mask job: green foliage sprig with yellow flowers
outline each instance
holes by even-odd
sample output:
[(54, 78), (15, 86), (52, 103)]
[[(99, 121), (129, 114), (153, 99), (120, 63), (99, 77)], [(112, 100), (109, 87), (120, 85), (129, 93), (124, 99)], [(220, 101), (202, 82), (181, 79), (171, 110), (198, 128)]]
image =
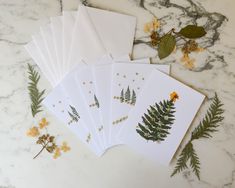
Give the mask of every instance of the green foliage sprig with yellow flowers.
[(205, 30), (202, 26), (192, 25), (188, 25), (184, 27), (178, 31), (177, 32), (175, 28), (173, 28), (168, 32), (164, 34), (160, 34), (160, 22), (156, 17), (150, 22), (146, 23), (144, 27), (144, 31), (149, 34), (151, 46), (156, 49), (158, 53), (158, 58), (163, 59), (169, 56), (178, 46), (178, 41), (183, 40), (183, 46), (181, 49), (183, 56), (180, 60), (185, 63), (185, 65), (189, 68), (193, 68), (194, 64), (194, 59), (189, 58), (189, 54), (193, 52), (199, 52), (204, 50), (203, 48), (199, 47), (199, 45), (196, 41), (196, 39), (200, 38), (206, 35), (206, 31)]

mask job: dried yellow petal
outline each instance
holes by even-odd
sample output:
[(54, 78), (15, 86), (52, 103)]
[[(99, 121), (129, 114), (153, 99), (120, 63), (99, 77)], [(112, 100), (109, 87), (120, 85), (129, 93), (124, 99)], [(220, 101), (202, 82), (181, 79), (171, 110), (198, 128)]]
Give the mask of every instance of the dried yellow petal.
[(61, 149), (58, 147), (56, 147), (53, 157), (55, 159), (56, 159), (61, 156)]
[(35, 137), (39, 135), (40, 133), (37, 127), (35, 126), (31, 128), (27, 131), (27, 136)]
[(42, 129), (46, 127), (47, 125), (48, 127), (49, 122), (45, 119), (47, 118), (42, 118), (41, 122), (39, 124), (39, 128)]
[(70, 151), (71, 148), (68, 146), (66, 142), (63, 142), (61, 147), (59, 148), (64, 152)]

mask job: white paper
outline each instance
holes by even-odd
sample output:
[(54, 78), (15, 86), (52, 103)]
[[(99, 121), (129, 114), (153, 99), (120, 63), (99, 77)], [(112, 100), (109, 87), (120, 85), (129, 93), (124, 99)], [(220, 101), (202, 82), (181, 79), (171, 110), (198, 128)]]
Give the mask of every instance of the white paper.
[(111, 54), (114, 59), (118, 58), (127, 54), (132, 54), (132, 50), (135, 32), (136, 22), (136, 18), (132, 16), (121, 14), (118, 13), (105, 10), (95, 9), (97, 8), (86, 7), (87, 11), (92, 23), (102, 42), (107, 52), (107, 53)]
[(133, 64), (129, 63), (118, 63), (114, 64), (113, 63), (112, 74), (111, 97), (111, 111), (110, 134), (110, 142), (114, 142), (114, 144), (121, 144), (119, 138), (119, 133), (128, 118), (128, 114), (131, 109), (135, 106), (135, 102), (138, 97), (139, 92), (142, 88), (144, 86), (145, 82), (149, 75), (154, 69), (158, 69), (166, 74), (169, 74), (169, 66), (165, 65), (148, 64), (142, 63), (144, 64), (138, 63)]
[[(128, 119), (123, 128), (121, 132), (121, 137), (124, 143), (128, 145), (135, 150), (151, 159), (157, 163), (160, 163), (168, 165), (177, 149), (185, 134), (196, 114), (198, 110), (204, 99), (203, 95), (187, 86), (155, 69), (151, 74), (143, 88), (135, 106), (130, 113)], [(158, 142), (148, 141), (137, 133), (138, 122), (143, 124), (142, 116), (146, 113), (148, 113), (147, 109), (152, 105), (159, 104), (160, 101), (166, 100), (170, 100), (170, 95), (172, 92), (176, 92), (179, 98), (174, 102), (175, 111), (174, 116), (174, 121), (168, 134), (164, 141)]]
[(69, 54), (72, 41), (72, 37), (73, 31), (75, 25), (75, 21), (77, 13), (76, 11), (63, 11), (62, 22), (64, 23), (62, 24), (63, 30), (63, 62), (62, 69), (63, 69), (65, 73), (69, 71), (69, 68), (67, 64)]
[(51, 69), (49, 68), (47, 63), (40, 54), (39, 50), (35, 43), (32, 41), (25, 45), (26, 52), (27, 51), (32, 58), (39, 67), (45, 76), (52, 86), (55, 86), (56, 82), (54, 77), (52, 76), (53, 74), (51, 73)]
[[(40, 26), (40, 30), (41, 36), (44, 42), (45, 49), (42, 49), (42, 47), (39, 47), (41, 51), (42, 50), (45, 52), (42, 54), (46, 55), (46, 49), (49, 57), (49, 59), (47, 61), (47, 62), (51, 69), (54, 73), (55, 78), (56, 76), (57, 85), (60, 81), (60, 66), (58, 61), (57, 63), (57, 59), (55, 47), (53, 39), (53, 36), (51, 27), (49, 24), (41, 27)], [(40, 43), (41, 45), (41, 42)]]
[(83, 101), (87, 108), (88, 113), (89, 113), (92, 120), (95, 125), (96, 134), (98, 135), (99, 139), (99, 141), (103, 149), (107, 148), (106, 143), (105, 145), (104, 130), (104, 126), (101, 118), (100, 111), (99, 107), (100, 109), (99, 96), (98, 98), (96, 92), (95, 81), (92, 73), (92, 69), (91, 66), (87, 65), (82, 67), (80, 67), (73, 71), (74, 72), (74, 76), (78, 85), (80, 86), (79, 92), (84, 96)]
[(82, 6), (80, 5), (76, 20), (75, 27), (73, 34), (73, 40), (70, 52), (68, 64), (71, 68), (75, 64), (81, 60), (92, 62), (102, 57), (108, 53), (110, 53), (114, 59), (124, 56), (131, 53), (132, 49), (135, 30), (136, 19), (133, 17), (116, 13), (93, 8)]
[(94, 139), (94, 136), (89, 127), (83, 119), (82, 117), (83, 113), (80, 114), (80, 111), (78, 111), (79, 117), (77, 115), (77, 119), (71, 118), (71, 117), (68, 112), (72, 113), (71, 106), (75, 108), (77, 111), (77, 106), (70, 100), (70, 96), (68, 96), (63, 85), (58, 85), (58, 86), (54, 88), (52, 92), (43, 100), (43, 104), (59, 119), (84, 143), (88, 145), (88, 146), (96, 155), (101, 156), (103, 152), (99, 146), (97, 140)]
[(58, 73), (59, 79), (63, 78), (64, 77), (63, 62), (63, 35), (62, 20), (62, 16), (57, 16), (59, 17), (52, 17), (50, 18), (51, 22), (50, 24), (51, 28), (53, 41), (56, 54), (56, 60), (58, 68)]

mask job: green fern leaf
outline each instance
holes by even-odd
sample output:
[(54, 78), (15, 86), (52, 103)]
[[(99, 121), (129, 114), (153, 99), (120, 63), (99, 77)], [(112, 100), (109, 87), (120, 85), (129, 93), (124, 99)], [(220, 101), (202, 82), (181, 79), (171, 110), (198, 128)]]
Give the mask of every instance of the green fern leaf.
[(186, 145), (185, 146), (180, 155), (178, 160), (177, 161), (176, 166), (172, 174), (171, 173), (171, 177), (178, 173), (179, 173), (184, 170), (188, 168), (187, 163), (187, 162), (190, 157), (190, 153), (192, 145), (192, 143), (190, 142)]
[(144, 138), (144, 139), (153, 141), (164, 141), (166, 138), (170, 133), (169, 131), (174, 121), (174, 112), (175, 107), (174, 106), (174, 102), (170, 100), (163, 100), (165, 101), (158, 103), (160, 104), (156, 103), (154, 105), (150, 105), (149, 109), (147, 109), (147, 113), (145, 113), (142, 117), (142, 123), (143, 124), (139, 123), (136, 130), (138, 134)]
[(44, 98), (43, 96), (45, 92), (45, 90), (41, 91), (39, 91), (38, 87), (38, 83), (40, 79), (40, 77), (39, 73), (35, 71), (32, 65), (28, 64), (28, 74), (29, 74), (28, 78), (29, 80), (28, 85), (28, 89), (31, 101), (31, 109), (32, 115), (34, 118), (36, 114), (42, 111), (41, 107), (41, 102), (42, 102)]
[(178, 173), (187, 168), (188, 168), (187, 163), (188, 160), (190, 160), (190, 166), (197, 177), (199, 180), (200, 178), (200, 162), (198, 157), (193, 147), (192, 141), (196, 139), (205, 138), (210, 138), (212, 137), (212, 133), (218, 131), (217, 129), (220, 125), (221, 121), (225, 118), (221, 115), (225, 112), (222, 108), (223, 105), (219, 99), (216, 92), (212, 102), (212, 103), (207, 111), (206, 115), (203, 119), (191, 134), (191, 138), (188, 143), (184, 148), (181, 153), (178, 160), (177, 161), (176, 166), (171, 176), (173, 176)]
[(208, 138), (212, 137), (211, 133), (218, 131), (217, 128), (219, 125), (220, 127), (220, 123), (224, 118), (222, 115), (224, 111), (222, 108), (223, 104), (221, 102), (218, 98), (217, 94), (215, 94), (212, 103), (209, 108), (205, 116), (201, 122), (200, 122), (199, 126), (195, 128), (195, 129), (192, 133), (191, 138), (192, 140), (202, 138)]

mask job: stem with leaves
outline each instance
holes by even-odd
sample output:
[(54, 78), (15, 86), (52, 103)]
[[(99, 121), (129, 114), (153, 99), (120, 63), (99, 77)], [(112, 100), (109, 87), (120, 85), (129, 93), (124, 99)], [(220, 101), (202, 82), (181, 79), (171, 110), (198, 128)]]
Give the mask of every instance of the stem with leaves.
[(28, 77), (29, 79), (28, 88), (31, 101), (31, 109), (32, 115), (34, 118), (36, 114), (42, 111), (41, 108), (41, 103), (43, 100), (44, 99), (43, 96), (45, 92), (45, 90), (41, 91), (39, 91), (38, 87), (38, 83), (40, 79), (40, 76), (37, 71), (35, 71), (32, 65), (28, 64), (28, 72), (29, 76)]
[(212, 103), (207, 111), (206, 115), (196, 128), (194, 130), (191, 135), (191, 139), (189, 141), (185, 146), (182, 151), (178, 159), (174, 170), (171, 176), (173, 176), (188, 168), (187, 164), (188, 160), (190, 162), (190, 166), (197, 177), (200, 181), (200, 162), (198, 157), (193, 146), (193, 140), (199, 139), (202, 138), (210, 138), (212, 137), (212, 133), (216, 132), (221, 123), (224, 118), (222, 114), (225, 112), (222, 108), (223, 105), (219, 99), (216, 92), (212, 102)]

